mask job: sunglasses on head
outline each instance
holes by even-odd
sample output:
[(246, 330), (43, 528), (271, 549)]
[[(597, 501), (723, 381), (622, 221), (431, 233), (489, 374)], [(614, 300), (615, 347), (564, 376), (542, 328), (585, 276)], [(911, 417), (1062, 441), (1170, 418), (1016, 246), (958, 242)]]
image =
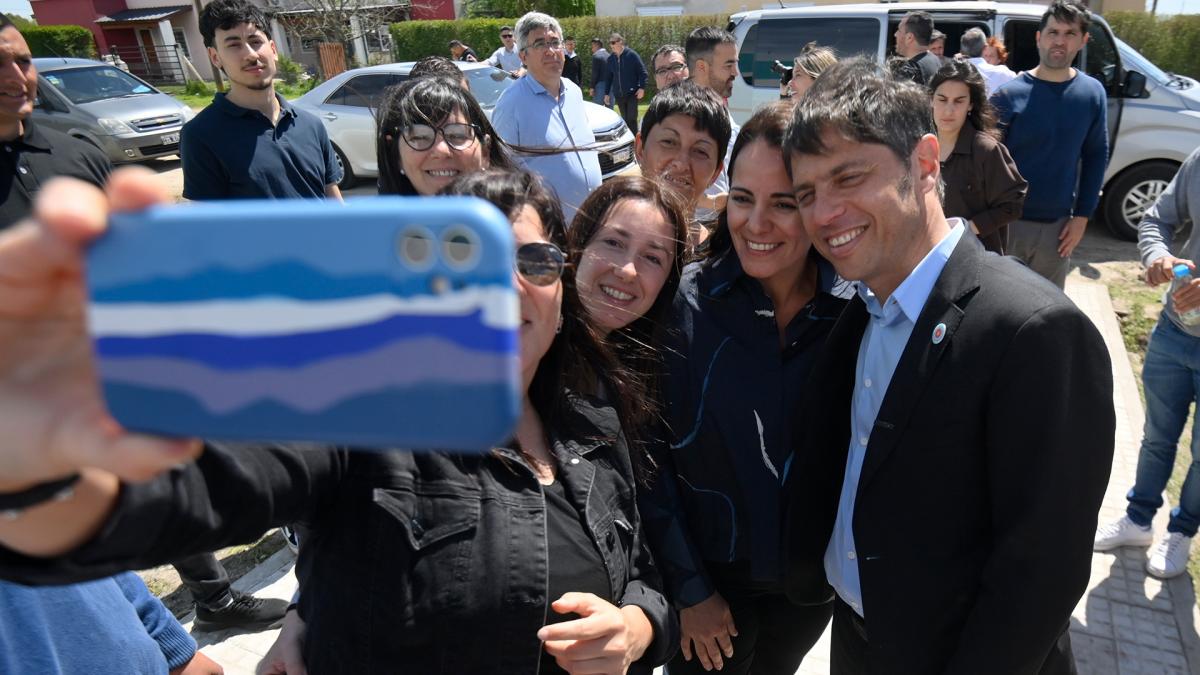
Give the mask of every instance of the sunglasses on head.
[(515, 264), (516, 269), (522, 278), (537, 286), (548, 286), (555, 283), (561, 278), (565, 265), (565, 256), (561, 249), (552, 243), (546, 242), (534, 242), (519, 246), (516, 251)]

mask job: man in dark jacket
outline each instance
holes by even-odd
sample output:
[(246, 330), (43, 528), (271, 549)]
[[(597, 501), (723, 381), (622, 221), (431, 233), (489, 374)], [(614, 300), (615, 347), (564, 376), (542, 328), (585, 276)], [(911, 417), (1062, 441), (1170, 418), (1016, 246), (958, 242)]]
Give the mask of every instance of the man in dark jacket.
[(592, 59), (591, 84), (590, 96), (595, 104), (608, 106), (606, 95), (608, 91), (608, 84), (607, 77), (609, 52), (603, 48), (603, 42), (597, 36), (591, 39)]
[(858, 282), (857, 293), (829, 334), (827, 351), (808, 379), (809, 397), (797, 408), (803, 435), (789, 476), (785, 523), (788, 593), (794, 602), (820, 602), (835, 593), (830, 672), (919, 675), (938, 673), (1004, 674), (1075, 673), (1068, 632), (1072, 613), (1089, 582), (1096, 519), (1111, 467), (1115, 428), (1111, 364), (1104, 341), (1090, 320), (1060, 290), (1011, 258), (987, 254), (960, 218), (945, 218), (941, 205), (939, 152), (927, 90), (889, 78), (869, 59), (861, 58), (831, 66), (798, 103), (784, 142), (801, 221), (815, 248), (844, 279)]
[(941, 66), (941, 59), (930, 50), (934, 29), (934, 23), (930, 14), (922, 10), (907, 13), (901, 21), (895, 33), (896, 44), (895, 48), (896, 54), (908, 60), (901, 64), (897, 73), (898, 78), (907, 79), (924, 86), (928, 84)]
[(638, 114), (637, 105), (644, 95), (644, 88), (647, 82), (648, 74), (643, 62), (637, 52), (626, 47), (623, 37), (618, 33), (613, 33), (610, 37), (609, 44), (613, 50), (608, 59), (608, 92), (605, 97), (605, 105), (609, 104), (610, 99), (615, 100), (619, 113), (631, 130), (637, 130)]
[(582, 72), (581, 60), (575, 49), (576, 45), (573, 37), (567, 36), (564, 40), (565, 51), (564, 56), (563, 77), (572, 81), (581, 88)]

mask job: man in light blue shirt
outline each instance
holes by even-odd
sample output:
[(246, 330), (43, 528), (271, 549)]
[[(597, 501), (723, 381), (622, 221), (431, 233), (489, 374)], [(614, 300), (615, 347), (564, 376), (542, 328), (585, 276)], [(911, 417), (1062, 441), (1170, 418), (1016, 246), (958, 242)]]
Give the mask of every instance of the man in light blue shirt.
[(785, 589), (794, 603), (813, 604), (835, 596), (830, 669), (835, 675), (937, 673), (1065, 675), (1076, 672), (1070, 645), (1070, 617), (1090, 578), (1092, 537), (1111, 466), (1115, 427), (1110, 359), (1097, 328), (1058, 288), (1015, 260), (988, 253), (961, 220), (944, 217), (938, 143), (927, 89), (892, 79), (872, 60), (857, 57), (830, 67), (797, 104), (783, 144), (801, 221), (815, 248), (844, 278), (860, 285), (828, 337), (825, 352), (805, 383), (811, 394), (795, 415), (806, 433), (798, 444), (787, 488)]
[(503, 93), (493, 111), (492, 123), (501, 138), (508, 143), (534, 152), (517, 155), (526, 169), (536, 174), (556, 192), (568, 222), (591, 191), (600, 186), (602, 179), (597, 151), (588, 149), (595, 144), (595, 139), (588, 122), (581, 91), (577, 85), (562, 77), (564, 58), (561, 27), (555, 19), (542, 13), (530, 12), (517, 21), (516, 36), (519, 52), (528, 73)]
[(500, 35), (503, 45), (495, 50), (486, 62), (493, 66), (520, 76), (524, 73), (522, 61), (516, 45), (513, 28), (509, 26), (503, 26), (500, 31)]

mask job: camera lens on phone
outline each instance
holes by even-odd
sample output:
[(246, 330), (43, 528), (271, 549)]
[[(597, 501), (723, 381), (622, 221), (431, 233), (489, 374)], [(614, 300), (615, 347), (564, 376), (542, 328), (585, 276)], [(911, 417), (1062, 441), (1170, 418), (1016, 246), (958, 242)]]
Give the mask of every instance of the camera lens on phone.
[(444, 259), (449, 266), (460, 271), (468, 269), (476, 264), (479, 257), (479, 245), (475, 235), (472, 231), (464, 227), (452, 227), (442, 234), (442, 254)]
[(398, 238), (397, 246), (400, 259), (409, 267), (419, 270), (429, 269), (435, 261), (435, 247), (433, 235), (426, 230), (418, 228), (409, 228), (402, 231)]

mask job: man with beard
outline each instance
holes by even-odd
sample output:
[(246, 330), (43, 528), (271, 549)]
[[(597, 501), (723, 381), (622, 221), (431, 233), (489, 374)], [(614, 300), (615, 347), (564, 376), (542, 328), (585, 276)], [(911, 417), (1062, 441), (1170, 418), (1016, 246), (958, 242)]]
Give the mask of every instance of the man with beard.
[(1036, 38), (1040, 59), (1039, 65), (999, 88), (991, 97), (1004, 136), (1003, 141), (1030, 186), (1020, 219), (1009, 224), (1009, 253), (1063, 289), (1072, 252), (1082, 239), (1089, 217), (1097, 206), (1108, 157), (1106, 92), (1101, 82), (1071, 67), (1077, 55), (1087, 41), (1090, 12), (1078, 4), (1056, 0), (1043, 15)]
[[(690, 33), (685, 44), (687, 64), (690, 80), (701, 86), (711, 90), (726, 103), (731, 95), (734, 81), (739, 74), (736, 38), (727, 31), (714, 27), (700, 27)], [(707, 221), (714, 219), (717, 213), (723, 208), (728, 195), (729, 187), (727, 171), (723, 168), (716, 180), (706, 189), (703, 198), (698, 202), (695, 215), (698, 220)], [(732, 130), (726, 154), (730, 154), (740, 128), (730, 120)]]
[(182, 128), (181, 151), (184, 179), (184, 197), (193, 200), (240, 198), (341, 197), (338, 187), (344, 172), (322, 122), (314, 115), (295, 109), (274, 91), (277, 55), (267, 20), (258, 8), (243, 0), (217, 0), (205, 7), (200, 16), (200, 29), (211, 63), (224, 73), (229, 82), (229, 92), (216, 94), (213, 103)]
[(923, 86), (930, 82), (941, 66), (941, 58), (931, 50), (935, 31), (933, 19), (929, 13), (922, 11), (914, 11), (907, 14), (900, 22), (894, 35), (896, 54), (906, 60), (899, 64), (896, 74), (896, 78), (909, 80)]

